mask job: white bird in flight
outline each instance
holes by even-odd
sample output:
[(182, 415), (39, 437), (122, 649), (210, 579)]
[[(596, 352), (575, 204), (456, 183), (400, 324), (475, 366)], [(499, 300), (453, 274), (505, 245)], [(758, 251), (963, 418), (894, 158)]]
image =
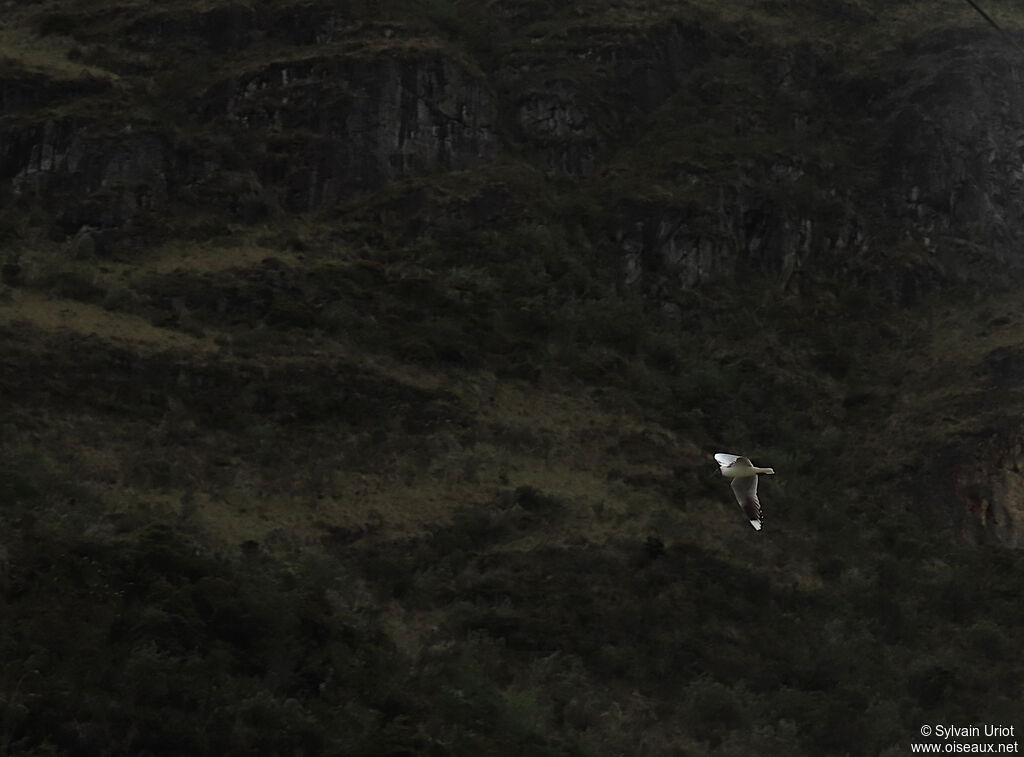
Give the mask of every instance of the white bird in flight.
[(759, 531), (762, 527), (762, 518), (760, 504), (757, 494), (758, 474), (774, 474), (773, 468), (755, 467), (747, 457), (734, 455), (726, 453), (718, 453), (713, 456), (720, 466), (722, 475), (732, 479), (731, 487), (741, 508), (747, 516), (754, 529)]

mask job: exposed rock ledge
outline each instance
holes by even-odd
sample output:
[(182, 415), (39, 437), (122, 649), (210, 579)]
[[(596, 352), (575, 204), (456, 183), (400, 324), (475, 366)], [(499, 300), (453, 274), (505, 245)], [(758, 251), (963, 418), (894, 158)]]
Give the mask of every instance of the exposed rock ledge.
[(1024, 427), (1013, 433), (999, 433), (979, 445), (969, 461), (953, 465), (951, 469), (951, 489), (958, 507), (954, 509), (954, 526), (961, 535), (973, 541), (1019, 549), (1024, 547)]

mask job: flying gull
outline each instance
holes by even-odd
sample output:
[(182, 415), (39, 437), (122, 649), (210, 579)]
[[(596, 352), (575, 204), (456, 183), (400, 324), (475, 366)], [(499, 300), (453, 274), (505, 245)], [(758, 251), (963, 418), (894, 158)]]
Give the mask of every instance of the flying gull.
[(759, 531), (762, 527), (762, 519), (760, 503), (757, 494), (758, 474), (775, 474), (772, 468), (755, 467), (747, 457), (723, 453), (718, 453), (713, 456), (720, 466), (722, 475), (732, 479), (731, 487), (741, 508), (748, 517), (753, 528)]

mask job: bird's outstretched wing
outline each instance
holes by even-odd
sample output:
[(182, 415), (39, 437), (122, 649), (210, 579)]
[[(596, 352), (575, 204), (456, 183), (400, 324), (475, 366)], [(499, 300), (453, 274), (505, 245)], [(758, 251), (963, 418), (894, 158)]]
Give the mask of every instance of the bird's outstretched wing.
[(739, 504), (755, 530), (762, 530), (762, 518), (761, 509), (757, 493), (757, 475), (732, 479), (731, 486)]
[(748, 457), (734, 455), (726, 453), (718, 453), (714, 455), (716, 460), (722, 468), (726, 468), (734, 466), (739, 468), (750, 467), (754, 467)]

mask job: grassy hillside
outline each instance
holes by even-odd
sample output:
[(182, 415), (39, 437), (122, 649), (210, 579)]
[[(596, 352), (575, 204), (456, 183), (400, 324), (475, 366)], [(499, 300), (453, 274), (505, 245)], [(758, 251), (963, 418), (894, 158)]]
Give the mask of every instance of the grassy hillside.
[[(141, 3), (24, 3), (6, 10), (0, 37), (0, 145), (8, 156), (47, 122), (83, 135), (89, 156), (137, 143), (145, 165), (150, 136), (183, 163), (218, 165), (209, 178), (177, 186), (168, 162), (128, 191), (110, 171), (95, 187), (76, 174), (31, 192), (24, 176), (2, 176), (0, 322), (0, 755), (84, 754), (565, 755), (905, 755), (923, 723), (996, 723), (1021, 727), (1021, 552), (961, 540), (947, 492), (931, 492), (938, 459), (1013, 424), (1021, 409), (1012, 360), (1024, 330), (1012, 258), (983, 239), (943, 239), (936, 254), (884, 204), (886, 126), (864, 108), (971, 44), (997, 59), (1011, 55), (965, 4), (929, 2), (637, 2)], [(208, 106), (218, 85), (325, 58), (326, 71), (376, 70), (369, 62), (437, 55), (496, 102), (498, 150), (466, 167), (435, 166), (355, 188), (302, 213), (289, 206), (295, 188), (271, 179), (324, 136), (297, 105), (298, 126), (219, 120)], [(699, 249), (730, 250), (773, 225), (730, 230), (731, 207), (755, 203), (764, 216), (843, 230), (863, 225), (872, 245), (803, 259), (796, 274), (774, 257), (785, 235), (688, 287), (662, 272), (655, 247), (640, 249), (638, 284), (626, 280), (622, 251), (635, 224), (681, 224)], [(778, 472), (761, 483), (765, 531), (750, 530), (710, 455), (743, 452)], [(558, 89), (584, 117), (567, 133), (523, 127), (517, 105)], [(1024, 24), (1014, 3), (991, 0), (985, 6), (1012, 33)]]

